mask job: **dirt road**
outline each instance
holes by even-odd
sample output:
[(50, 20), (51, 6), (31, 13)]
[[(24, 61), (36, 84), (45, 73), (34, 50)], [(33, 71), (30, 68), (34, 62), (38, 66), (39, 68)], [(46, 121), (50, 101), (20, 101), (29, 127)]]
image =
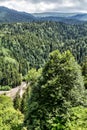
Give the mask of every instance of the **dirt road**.
[(0, 95), (3, 94), (7, 95), (7, 96), (12, 98), (12, 100), (15, 98), (17, 93), (19, 93), (21, 99), (22, 98), (23, 94), (25, 91), (27, 87), (27, 86), (26, 82), (22, 82), (21, 85), (14, 88), (8, 91), (0, 91)]

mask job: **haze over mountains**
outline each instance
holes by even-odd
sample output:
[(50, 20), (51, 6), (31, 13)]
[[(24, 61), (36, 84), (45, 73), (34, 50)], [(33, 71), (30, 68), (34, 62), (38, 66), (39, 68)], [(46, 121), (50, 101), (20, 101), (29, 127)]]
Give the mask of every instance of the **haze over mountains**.
[(6, 22), (4, 23), (9, 22), (30, 22), (30, 21), (35, 19), (34, 16), (28, 13), (23, 12), (19, 12), (15, 10), (14, 10), (1, 6), (0, 9), (0, 22)]
[(1, 23), (5, 23), (10, 22), (8, 23), (19, 22), (25, 22), (40, 21), (50, 21), (63, 22), (68, 23), (66, 22), (71, 23), (78, 23), (82, 22), (87, 21), (87, 14), (85, 13), (69, 13), (53, 12), (37, 13), (32, 13), (32, 14), (24, 12), (20, 12), (12, 9), (10, 9), (6, 7), (0, 6), (0, 21)]

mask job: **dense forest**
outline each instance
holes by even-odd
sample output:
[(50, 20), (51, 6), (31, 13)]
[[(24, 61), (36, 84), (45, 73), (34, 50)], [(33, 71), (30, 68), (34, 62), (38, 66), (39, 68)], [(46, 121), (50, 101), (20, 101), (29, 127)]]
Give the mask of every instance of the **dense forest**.
[[(28, 82), (28, 86), (22, 98), (17, 94), (13, 102), (12, 103), (11, 99), (5, 96), (0, 96), (0, 110), (1, 108), (0, 126), (1, 130), (34, 130), (86, 130), (87, 128), (87, 23), (82, 24), (74, 25), (55, 22), (33, 22), (31, 23), (24, 23), (4, 24), (0, 24), (0, 90), (8, 90), (17, 86), (21, 84), (22, 81)], [(5, 114), (6, 118), (2, 115)]]
[(34, 68), (38, 69), (44, 66), (45, 63), (48, 59), (49, 53), (57, 49), (61, 52), (65, 51), (66, 50), (70, 50), (75, 57), (75, 58), (80, 64), (84, 61), (85, 57), (87, 54), (87, 24), (79, 25), (69, 25), (61, 23), (51, 22), (43, 22), (39, 23), (30, 23), (26, 24), (22, 23), (12, 24), (1, 24), (0, 27), (0, 70), (0, 78), (1, 76), (0, 85), (4, 86), (7, 85), (13, 87), (19, 84), (20, 84), (22, 76), (26, 75), (29, 69), (33, 67)]

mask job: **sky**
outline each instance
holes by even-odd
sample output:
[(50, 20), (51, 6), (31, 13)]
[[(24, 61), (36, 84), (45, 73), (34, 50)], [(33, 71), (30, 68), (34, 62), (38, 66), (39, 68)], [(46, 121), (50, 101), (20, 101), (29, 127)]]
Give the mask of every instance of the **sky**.
[(0, 0), (0, 6), (3, 6), (13, 9), (20, 11), (22, 11), (30, 13), (49, 12), (55, 12), (53, 11), (58, 12), (56, 11), (61, 12), (69, 12), (67, 13), (72, 12), (86, 12), (87, 14), (87, 0)]

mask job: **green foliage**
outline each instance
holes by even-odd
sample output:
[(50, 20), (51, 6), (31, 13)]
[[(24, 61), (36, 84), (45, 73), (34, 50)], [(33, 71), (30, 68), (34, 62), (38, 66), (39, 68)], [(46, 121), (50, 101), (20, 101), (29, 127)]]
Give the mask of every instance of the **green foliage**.
[[(17, 94), (14, 105), (16, 109), (20, 109), (25, 115), (25, 122), (27, 125), (28, 129), (33, 130), (57, 130), (55, 129), (64, 130), (68, 130), (68, 123), (70, 122), (70, 128), (74, 129), (74, 126), (77, 130), (76, 125), (80, 129), (84, 128), (83, 123), (80, 125), (70, 119), (72, 116), (71, 111), (70, 113), (71, 115), (68, 122), (67, 114), (71, 107), (73, 111), (75, 106), (82, 105), (86, 106), (87, 104), (83, 101), (87, 102), (84, 95), (84, 89), (87, 88), (87, 61), (82, 64), (82, 70), (83, 78), (81, 74), (81, 69), (77, 62), (82, 63), (87, 55), (87, 24), (77, 25), (70, 25), (61, 23), (51, 22), (36, 22), (31, 23), (24, 23), (4, 24), (0, 24), (0, 85), (3, 90), (7, 86), (14, 87), (20, 84), (23, 76), (28, 83), (30, 83), (28, 88), (23, 96), (21, 100)], [(0, 97), (0, 113), (1, 111), (0, 120), (0, 130), (9, 130), (13, 129), (22, 130), (21, 125), (23, 121), (23, 117), (19, 111), (14, 110), (13, 105), (9, 98), (3, 96), (3, 98)], [(42, 67), (46, 64), (42, 71), (38, 69)], [(80, 107), (79, 108), (79, 112), (81, 110), (83, 114), (85, 114)], [(78, 114), (76, 109), (72, 112), (76, 112), (78, 116)], [(51, 51), (50, 57), (47, 57)], [(63, 52), (68, 49), (70, 51)], [(53, 51), (58, 49), (60, 51)], [(81, 114), (82, 120), (84, 119)], [(84, 77), (84, 83), (82, 82)], [(83, 87), (85, 82), (85, 88)], [(26, 130), (26, 127), (22, 128)], [(73, 58), (72, 53), (74, 56)], [(5, 117), (6, 114), (6, 119)], [(79, 122), (80, 118), (78, 121)]]
[(10, 98), (9, 98), (5, 96), (0, 96), (0, 130), (17, 130), (15, 129), (20, 130), (21, 130), (23, 126), (23, 118), (24, 118), (22, 114), (20, 113), (22, 112), (17, 111), (13, 108), (13, 104)]
[(6, 96), (2, 95), (2, 97), (0, 94), (0, 103), (1, 107), (0, 108), (5, 107), (11, 107), (13, 104), (10, 98)]
[(28, 102), (31, 94), (32, 86), (30, 85), (29, 84), (24, 94), (23, 93), (23, 97), (21, 101), (20, 108), (21, 112), (25, 115), (27, 114), (28, 108), (29, 107), (28, 104), (29, 106)]
[(87, 108), (81, 107), (83, 106), (77, 106), (79, 107), (74, 107), (70, 109), (69, 113), (70, 115), (69, 114), (69, 119), (66, 124), (67, 129), (65, 130), (87, 130)]
[(14, 105), (15, 109), (17, 109), (21, 110), (22, 113), (26, 113), (26, 112), (28, 108), (28, 102), (31, 92), (33, 84), (34, 85), (35, 85), (39, 78), (41, 74), (42, 70), (42, 69), (35, 70), (37, 69), (33, 68), (29, 70), (28, 73), (24, 78), (24, 79), (28, 84), (27, 88), (24, 94), (23, 93), (23, 98), (21, 99), (19, 94), (18, 92), (14, 100)]
[(84, 82), (86, 90), (87, 88), (87, 57), (86, 57), (82, 65), (82, 73), (84, 77)]
[(40, 68), (43, 67), (48, 58), (49, 53), (53, 51), (54, 50), (58, 49), (61, 51), (59, 52), (64, 52), (66, 50), (70, 50), (73, 54), (74, 55), (76, 60), (80, 63), (83, 61), (87, 51), (87, 43), (86, 45), (87, 37), (87, 24), (79, 25), (70, 25), (61, 23), (51, 22), (33, 22), (31, 23), (24, 23), (4, 24), (0, 24), (0, 85), (8, 85), (13, 87), (14, 86), (20, 84), (21, 80), (21, 73), (24, 77), (26, 75), (28, 71), (32, 68), (36, 68), (37, 71), (39, 67)]
[(21, 82), (21, 74), (19, 74), (19, 67), (18, 62), (14, 59), (10, 57), (9, 50), (3, 48), (0, 50), (0, 54), (1, 52), (2, 54), (0, 58), (0, 82), (1, 88), (2, 90), (6, 89), (10, 89), (7, 87), (4, 86), (8, 86), (11, 87), (9, 88), (14, 87), (20, 84)]
[(70, 52), (71, 51), (67, 51), (61, 54), (58, 50), (55, 51), (51, 53), (48, 61), (43, 69), (41, 77), (37, 83), (33, 88), (31, 98), (30, 96), (29, 103), (28, 114), (26, 117), (25, 121), (27, 122), (28, 128), (28, 129), (32, 130), (34, 129), (38, 130), (42, 130), (46, 129), (49, 130), (53, 129), (53, 130), (57, 129), (61, 130), (65, 129), (65, 126), (64, 126), (67, 120), (68, 119), (63, 116), (66, 115), (68, 111), (71, 107), (84, 104), (83, 100), (84, 92), (84, 88), (83, 79), (81, 73), (81, 69)]
[(35, 70), (37, 69), (33, 68), (29, 70), (27, 76), (26, 74), (25, 80), (28, 82), (30, 82), (30, 84), (35, 84), (35, 83), (40, 76), (41, 74), (42, 69)]
[(0, 90), (3, 91), (7, 91), (11, 89), (10, 86), (0, 86)]
[(19, 91), (16, 95), (16, 96), (13, 102), (14, 102), (14, 107), (17, 111), (17, 109), (20, 110), (21, 108), (20, 109), (21, 105), (21, 100), (23, 99), (20, 98)]

